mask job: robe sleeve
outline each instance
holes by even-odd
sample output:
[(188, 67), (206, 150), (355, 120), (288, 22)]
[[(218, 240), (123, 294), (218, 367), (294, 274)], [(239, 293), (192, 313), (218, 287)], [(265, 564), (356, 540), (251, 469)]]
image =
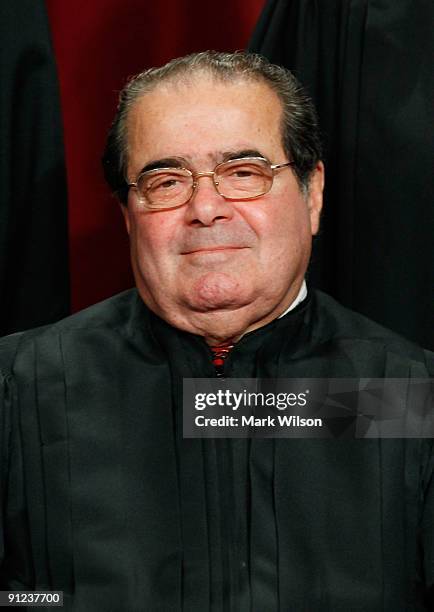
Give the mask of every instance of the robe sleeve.
[(14, 394), (14, 385), (11, 377), (0, 371), (0, 497), (0, 563), (2, 566), (5, 555), (5, 536), (4, 538), (7, 485), (9, 469), (9, 454), (11, 426), (10, 428), (12, 407)]
[(24, 490), (24, 475), (22, 459), (17, 392), (16, 384), (12, 375), (0, 369), (0, 590), (21, 589), (33, 589), (34, 578)]
[(430, 461), (428, 469), (428, 475), (429, 479), (424, 498), (424, 506), (422, 522), (422, 535), (423, 563), (427, 593), (427, 610), (434, 610), (434, 444), (433, 442)]
[[(427, 600), (426, 604), (427, 610), (434, 610), (434, 438), (431, 442), (431, 452), (427, 467), (425, 479), (426, 484), (424, 492), (424, 505), (421, 529), (423, 554), (423, 566), (427, 591)], [(432, 383), (432, 388), (434, 392), (434, 353), (425, 350), (426, 364)]]

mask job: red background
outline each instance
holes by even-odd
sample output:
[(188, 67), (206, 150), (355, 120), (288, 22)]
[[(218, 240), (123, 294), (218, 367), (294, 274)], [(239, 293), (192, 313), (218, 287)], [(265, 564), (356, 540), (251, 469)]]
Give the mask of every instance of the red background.
[(228, 51), (245, 48), (265, 0), (222, 0), (217, 4), (206, 4), (197, 0), (173, 0), (157, 3), (144, 0), (100, 0), (68, 2), (46, 0), (59, 76), (62, 106), (69, 201), (69, 238), (72, 310), (76, 311), (131, 286), (133, 281), (129, 265), (127, 237), (116, 201), (111, 197), (103, 180), (100, 161), (108, 128), (113, 117), (117, 102), (117, 96), (127, 77), (151, 66), (160, 65), (173, 58), (190, 52), (211, 49)]

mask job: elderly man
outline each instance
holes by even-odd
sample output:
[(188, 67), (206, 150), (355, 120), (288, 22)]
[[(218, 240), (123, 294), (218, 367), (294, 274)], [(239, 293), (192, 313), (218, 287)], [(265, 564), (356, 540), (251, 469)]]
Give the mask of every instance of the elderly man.
[(431, 609), (434, 577), (434, 494), (432, 440), (187, 439), (182, 436), (182, 381), (184, 377), (374, 377), (427, 377), (433, 356), (315, 291), (307, 291), (304, 279), (321, 212), (324, 173), (314, 108), (291, 74), (258, 56), (207, 52), (188, 56), (140, 74), (126, 85), (109, 137), (104, 161), (107, 180), (119, 197), (130, 239), (132, 263), (137, 287), (52, 326), (7, 338), (0, 344), (3, 397), (2, 435), (3, 547), (2, 584), (4, 589), (63, 589), (65, 609), (77, 611), (234, 611), (399, 611)]

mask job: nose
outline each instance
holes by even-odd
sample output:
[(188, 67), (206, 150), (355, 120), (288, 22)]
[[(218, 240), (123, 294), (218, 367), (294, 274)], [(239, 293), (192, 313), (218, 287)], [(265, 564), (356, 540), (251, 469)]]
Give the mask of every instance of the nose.
[[(217, 191), (214, 181), (212, 172), (205, 172), (201, 173), (197, 173), (194, 178), (194, 190), (190, 200), (185, 208), (186, 212), (186, 220), (188, 224), (209, 226), (216, 222), (230, 219), (233, 215), (233, 208), (232, 203), (221, 196)], [(206, 179), (200, 183), (199, 179)]]

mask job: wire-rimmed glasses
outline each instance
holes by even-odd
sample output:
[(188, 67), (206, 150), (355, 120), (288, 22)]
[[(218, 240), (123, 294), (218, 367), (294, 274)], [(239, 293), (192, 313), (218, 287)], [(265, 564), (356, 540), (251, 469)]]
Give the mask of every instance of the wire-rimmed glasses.
[(198, 179), (202, 177), (210, 177), (218, 194), (228, 200), (237, 200), (243, 201), (257, 198), (269, 192), (273, 184), (274, 173), (279, 169), (294, 165), (293, 161), (273, 165), (263, 157), (246, 157), (238, 159), (234, 159), (217, 164), (213, 171), (196, 173), (187, 168), (177, 167), (158, 168), (141, 173), (135, 182), (129, 183), (128, 187), (136, 189), (139, 205), (145, 210), (155, 211), (176, 208), (185, 204), (191, 199), (198, 185)]

